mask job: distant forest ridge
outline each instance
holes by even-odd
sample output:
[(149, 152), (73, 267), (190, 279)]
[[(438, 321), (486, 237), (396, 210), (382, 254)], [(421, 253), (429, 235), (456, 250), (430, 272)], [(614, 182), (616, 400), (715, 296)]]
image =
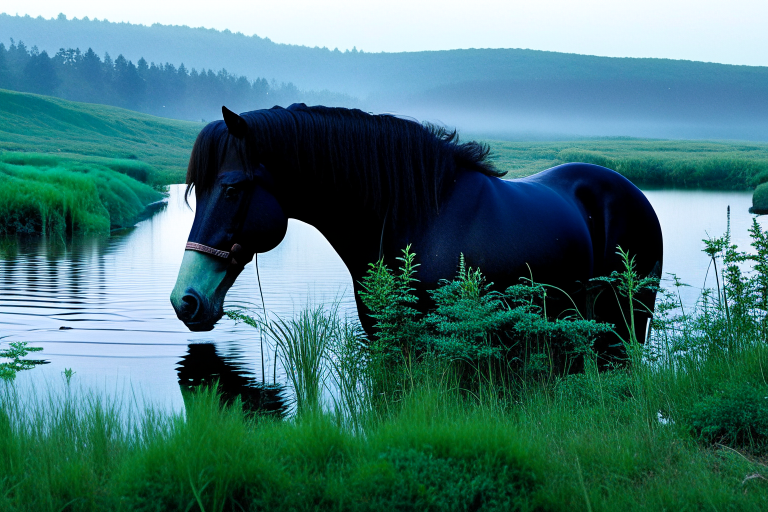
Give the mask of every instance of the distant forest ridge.
[[(481, 49), (396, 53), (372, 53), (278, 44), (265, 38), (209, 29), (156, 25), (148, 26), (83, 19), (44, 19), (1, 14), (0, 19), (0, 41), (22, 40), (53, 57), (62, 48), (93, 49), (96, 54), (122, 55), (126, 61), (164, 63), (185, 64), (185, 70), (225, 70), (237, 80), (245, 75), (252, 85), (266, 80), (275, 99), (281, 83), (290, 84), (297, 91), (333, 91), (303, 98), (289, 94), (277, 101), (262, 101), (255, 97), (234, 108), (241, 111), (295, 101), (356, 106), (375, 112), (389, 111), (453, 125), (476, 132), (554, 132), (566, 134), (688, 138), (718, 138), (768, 140), (768, 67), (739, 66), (664, 59), (611, 58), (517, 49)], [(149, 102), (158, 96), (147, 83)], [(194, 119), (183, 110), (184, 115), (164, 113), (171, 116)]]
[(200, 121), (217, 119), (220, 115), (222, 103), (240, 111), (271, 107), (276, 104), (303, 101), (313, 103), (353, 103), (352, 99), (345, 95), (327, 92), (302, 92), (292, 84), (269, 82), (262, 77), (254, 80), (228, 73), (224, 68), (218, 71), (189, 69), (182, 63), (177, 67), (170, 63), (148, 63), (143, 57), (135, 64), (120, 54), (113, 60), (107, 52), (102, 60), (90, 47), (84, 53), (79, 49), (61, 49), (52, 56), (34, 46), (30, 48), (23, 42), (11, 40), (9, 48), (0, 42), (0, 88), (64, 98), (68, 100), (117, 106), (163, 117)]

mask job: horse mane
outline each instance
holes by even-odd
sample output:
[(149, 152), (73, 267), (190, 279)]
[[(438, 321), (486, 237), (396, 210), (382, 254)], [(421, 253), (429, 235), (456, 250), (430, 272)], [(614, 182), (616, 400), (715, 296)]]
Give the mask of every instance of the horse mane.
[(458, 168), (462, 168), (497, 177), (503, 176), (504, 172), (496, 170), (488, 160), (489, 146), (476, 142), (459, 143), (457, 131), (389, 115), (372, 115), (356, 109), (334, 108), (294, 104), (287, 108), (276, 107), (244, 113), (240, 116), (246, 121), (249, 132), (243, 141), (230, 136), (224, 121), (211, 122), (201, 131), (193, 147), (187, 174), (187, 194), (194, 185), (202, 194), (212, 187), (218, 173), (218, 164), (233, 143), (250, 169), (262, 164), (268, 171), (302, 179), (313, 178), (348, 184), (382, 215), (389, 210), (394, 218), (403, 214), (408, 217), (439, 208), (444, 185), (452, 180)]

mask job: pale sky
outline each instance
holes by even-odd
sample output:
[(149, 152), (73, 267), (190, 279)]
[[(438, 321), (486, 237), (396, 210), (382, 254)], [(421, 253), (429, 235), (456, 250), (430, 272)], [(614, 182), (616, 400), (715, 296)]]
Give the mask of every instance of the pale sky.
[(347, 49), (354, 47), (370, 52), (389, 52), (467, 48), (523, 48), (616, 57), (653, 57), (768, 66), (768, 0), (526, 0), (421, 1), (417, 0), (253, 0), (249, 1), (227, 0), (134, 0), (117, 2), (109, 0), (0, 0), (0, 12), (51, 18), (63, 13), (69, 18), (89, 17), (149, 25), (155, 23), (206, 27), (265, 37), (280, 43)]

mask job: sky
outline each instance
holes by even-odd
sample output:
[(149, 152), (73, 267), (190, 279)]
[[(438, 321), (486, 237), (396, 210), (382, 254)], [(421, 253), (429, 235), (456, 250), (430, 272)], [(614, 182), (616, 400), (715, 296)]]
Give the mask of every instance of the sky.
[(134, 0), (123, 2), (104, 0), (0, 0), (0, 12), (51, 18), (63, 13), (69, 18), (96, 18), (150, 25), (155, 23), (212, 28), (265, 37), (279, 43), (346, 49), (355, 48), (370, 52), (390, 52), (471, 48), (521, 48), (616, 57), (655, 57), (735, 64), (768, 66), (768, 0), (474, 0), (427, 0), (249, 0)]

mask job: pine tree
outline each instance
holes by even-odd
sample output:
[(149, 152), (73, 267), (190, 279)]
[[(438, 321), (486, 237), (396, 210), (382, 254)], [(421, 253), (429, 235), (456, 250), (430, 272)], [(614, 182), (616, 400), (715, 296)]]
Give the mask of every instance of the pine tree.
[(11, 74), (10, 70), (8, 66), (6, 55), (7, 51), (6, 50), (4, 44), (0, 43), (0, 88), (6, 89), (11, 87)]
[(36, 51), (36, 47), (33, 47), (33, 52), (24, 68), (22, 80), (26, 91), (47, 95), (53, 95), (55, 90), (59, 83), (58, 77), (51, 58), (48, 55), (46, 51), (39, 53)]

